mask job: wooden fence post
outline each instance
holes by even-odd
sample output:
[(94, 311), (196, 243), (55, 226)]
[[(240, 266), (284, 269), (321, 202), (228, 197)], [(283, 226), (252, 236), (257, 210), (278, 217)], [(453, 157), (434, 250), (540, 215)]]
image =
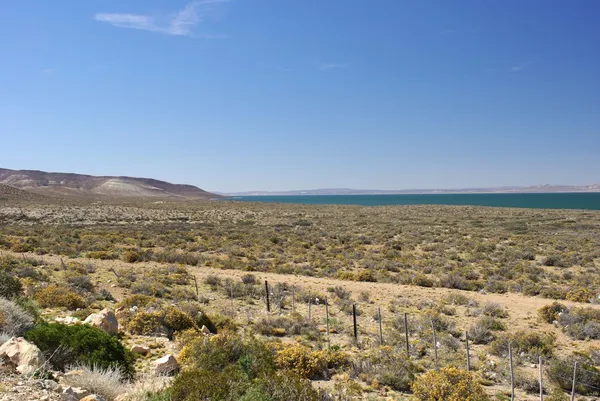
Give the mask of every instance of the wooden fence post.
[(467, 371), (470, 371), (470, 354), (469, 339), (468, 330), (465, 330), (466, 346), (466, 355)]
[(269, 312), (271, 311), (270, 306), (269, 289), (268, 282), (269, 281), (265, 280), (265, 284), (266, 298), (267, 308), (267, 312)]
[(326, 296), (325, 301), (326, 320), (326, 328), (327, 336), (328, 350), (330, 347), (330, 336), (329, 319), (328, 300)]
[(383, 341), (382, 322), (381, 309), (382, 308), (378, 307), (378, 313), (379, 331), (379, 335), (380, 345), (383, 345)]
[(570, 400), (573, 401), (575, 400), (575, 396), (576, 380), (577, 368), (578, 364), (576, 361), (574, 365), (573, 375), (572, 388)]
[(407, 317), (407, 313), (404, 313), (404, 325), (405, 331), (406, 347), (407, 357), (411, 358), (410, 357), (409, 338), (408, 321)]
[(292, 312), (295, 313), (295, 287), (292, 287)]
[(196, 293), (196, 300), (199, 301), (199, 290), (196, 276), (194, 275), (192, 275), (194, 281)]
[(437, 340), (436, 333), (433, 321), (432, 319), (430, 320), (432, 329), (433, 337), (434, 353), (435, 363), (435, 367), (437, 371), (439, 368), (438, 359), (437, 344)]
[(512, 350), (510, 342), (508, 344), (509, 364), (510, 374), (511, 394), (511, 401), (515, 401), (515, 388), (514, 390), (515, 385), (514, 380), (513, 361), (512, 354)]
[(355, 343), (358, 344), (358, 338), (357, 323), (356, 304), (353, 304), (353, 321), (354, 337)]
[(540, 401), (543, 401), (543, 360), (541, 354), (539, 357), (539, 364), (538, 362), (539, 368), (539, 379), (540, 397)]

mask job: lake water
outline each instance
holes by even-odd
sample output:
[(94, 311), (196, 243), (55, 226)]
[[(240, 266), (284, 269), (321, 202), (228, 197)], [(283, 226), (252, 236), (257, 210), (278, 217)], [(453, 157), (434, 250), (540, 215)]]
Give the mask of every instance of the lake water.
[(412, 194), (390, 195), (315, 195), (293, 196), (244, 196), (231, 198), (231, 200), (261, 202), (308, 204), (337, 204), (371, 206), (394, 205), (425, 205), (429, 204), (442, 205), (468, 205), (502, 207), (529, 208), (564, 209), (577, 209), (600, 210), (600, 192), (598, 193), (544, 193), (492, 194)]

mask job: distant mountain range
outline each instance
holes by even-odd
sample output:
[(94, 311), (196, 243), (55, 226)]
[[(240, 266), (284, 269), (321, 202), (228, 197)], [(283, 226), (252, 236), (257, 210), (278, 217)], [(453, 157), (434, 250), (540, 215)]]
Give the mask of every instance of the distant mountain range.
[[(25, 191), (44, 195), (64, 197), (95, 198), (101, 197), (122, 198), (187, 199), (206, 199), (219, 198), (220, 196), (191, 185), (175, 184), (148, 178), (122, 177), (112, 176), (97, 176), (69, 173), (55, 173), (31, 170), (13, 170), (0, 168), (0, 184)], [(19, 197), (23, 195), (6, 188), (0, 188), (6, 197)]]
[(396, 190), (378, 190), (337, 188), (327, 189), (300, 190), (284, 191), (253, 191), (229, 193), (218, 193), (225, 196), (290, 196), (313, 195), (365, 195), (388, 194), (439, 194), (484, 193), (538, 193), (583, 192), (600, 192), (600, 184), (586, 185), (547, 185), (521, 187), (516, 186), (478, 188), (450, 189), (418, 189)]

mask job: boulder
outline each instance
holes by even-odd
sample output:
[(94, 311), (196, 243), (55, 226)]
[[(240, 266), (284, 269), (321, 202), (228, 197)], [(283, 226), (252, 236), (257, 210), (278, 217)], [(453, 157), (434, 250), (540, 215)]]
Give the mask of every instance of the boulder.
[(203, 325), (200, 331), (202, 332), (202, 334), (206, 336), (211, 335), (211, 333), (209, 329), (204, 325)]
[(158, 375), (167, 375), (171, 374), (176, 373), (179, 368), (177, 361), (173, 355), (167, 355), (155, 361), (155, 373)]
[(89, 393), (87, 390), (75, 387), (68, 387), (63, 390), (62, 396), (62, 400), (65, 401), (79, 401), (85, 397), (89, 395)]
[(62, 387), (56, 381), (52, 380), (43, 380), (43, 388), (47, 389), (54, 392), (62, 392)]
[(15, 365), (18, 372), (24, 374), (30, 374), (43, 365), (45, 361), (42, 353), (37, 346), (27, 341), (21, 337), (13, 337), (2, 345), (0, 348), (0, 356), (5, 356)]
[(138, 345), (133, 345), (131, 348), (131, 352), (138, 354), (145, 355), (146, 355), (150, 352), (150, 348), (146, 346)]
[(109, 309), (103, 309), (102, 311), (89, 315), (83, 322), (92, 326), (100, 328), (108, 334), (113, 335), (118, 334), (118, 322), (114, 312)]
[(91, 394), (93, 395), (89, 395), (81, 399), (80, 401), (105, 401), (105, 399), (99, 395), (95, 394)]

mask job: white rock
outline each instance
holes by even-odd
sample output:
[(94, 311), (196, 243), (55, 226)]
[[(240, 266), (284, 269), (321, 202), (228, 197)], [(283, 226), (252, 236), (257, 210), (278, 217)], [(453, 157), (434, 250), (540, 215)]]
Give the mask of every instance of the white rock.
[(116, 317), (113, 311), (109, 309), (103, 309), (102, 311), (89, 315), (83, 322), (92, 326), (97, 327), (101, 329), (110, 335), (114, 335), (118, 334), (118, 322)]
[(42, 353), (38, 347), (21, 337), (13, 337), (1, 346), (0, 347), (0, 357), (5, 356), (15, 365), (18, 372), (24, 374), (29, 374), (33, 372), (44, 364), (44, 358)]
[(91, 394), (93, 395), (89, 395), (81, 399), (80, 401), (105, 401), (105, 399), (99, 395), (95, 394)]
[(68, 317), (60, 318), (62, 317), (58, 317), (54, 320), (56, 321), (64, 324), (71, 325), (75, 324), (80, 323), (80, 320), (78, 318), (71, 316), (66, 316)]
[(201, 331), (206, 337), (206, 335), (210, 335), (211, 333), (209, 329), (204, 325), (203, 325), (201, 329)]
[(63, 390), (62, 396), (62, 400), (65, 401), (79, 401), (83, 398), (90, 394), (89, 393), (88, 391), (80, 388), (72, 387), (68, 387)]
[(155, 373), (158, 375), (167, 375), (172, 373), (178, 370), (179, 366), (174, 356), (170, 355), (167, 355), (155, 361), (154, 365), (155, 367)]

